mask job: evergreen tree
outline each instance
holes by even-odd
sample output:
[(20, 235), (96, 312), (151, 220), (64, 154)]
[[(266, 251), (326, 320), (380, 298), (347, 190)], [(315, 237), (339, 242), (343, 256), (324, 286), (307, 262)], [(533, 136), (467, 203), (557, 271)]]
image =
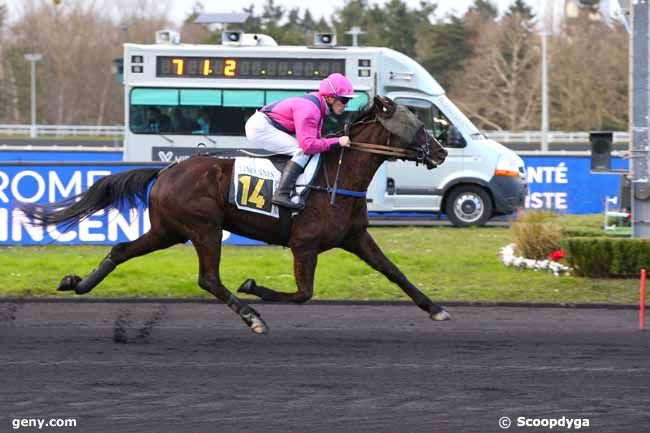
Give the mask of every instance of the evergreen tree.
[(255, 15), (254, 4), (252, 4), (248, 7), (243, 8), (243, 10), (248, 16), (246, 20), (243, 25), (243, 30), (247, 33), (262, 33), (262, 18)]
[(288, 29), (297, 29), (299, 28), (301, 23), (300, 20), (300, 13), (299, 8), (292, 8), (289, 12), (288, 16), (288, 20), (284, 27)]
[(498, 10), (496, 6), (489, 0), (475, 0), (474, 4), (468, 8), (467, 15), (473, 15), (477, 16), (479, 20), (485, 22), (489, 21), (493, 21), (497, 18), (498, 14)]
[(472, 55), (473, 51), (471, 43), (473, 36), (472, 32), (462, 19), (452, 16), (449, 22), (436, 24), (425, 28), (421, 27), (418, 33), (418, 42), (416, 47), (417, 55), (416, 59), (430, 72), (443, 87), (448, 88), (452, 85), (455, 76), (462, 72), (465, 63)]
[(391, 0), (386, 6), (386, 11), (385, 15), (386, 19), (385, 25), (389, 47), (408, 55), (415, 56), (416, 30), (416, 21), (409, 11), (405, 3), (400, 0)]
[(280, 25), (285, 13), (285, 9), (281, 6), (276, 6), (274, 0), (267, 0), (263, 8), (261, 20), (264, 33), (272, 37), (279, 42), (283, 39), (282, 29)]
[(535, 16), (533, 12), (531, 7), (522, 0), (515, 0), (511, 6), (507, 9), (506, 15), (510, 17), (515, 16), (519, 16), (523, 20), (528, 21), (532, 20)]
[(315, 28), (315, 32), (331, 32), (332, 30), (330, 26), (327, 22), (322, 16), (319, 21), (316, 23)]
[(287, 22), (282, 27), (282, 38), (280, 42), (287, 45), (305, 45), (310, 35), (305, 33), (302, 29), (301, 26), (300, 12), (298, 8), (294, 8), (289, 11)]
[(316, 24), (309, 10), (310, 9), (305, 9), (305, 11), (302, 18), (300, 22), (300, 27), (304, 33), (310, 33), (314, 32), (314, 31)]

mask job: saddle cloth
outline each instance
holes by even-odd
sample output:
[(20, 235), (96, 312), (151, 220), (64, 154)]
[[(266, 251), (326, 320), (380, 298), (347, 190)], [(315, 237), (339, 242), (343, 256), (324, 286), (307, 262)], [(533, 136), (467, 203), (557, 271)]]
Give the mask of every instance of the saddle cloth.
[[(241, 210), (258, 213), (276, 218), (280, 217), (278, 206), (271, 204), (272, 196), (278, 185), (281, 177), (281, 171), (289, 158), (276, 159), (272, 160), (268, 158), (236, 157), (233, 170), (229, 193), (229, 202)], [(310, 190), (307, 186), (312, 184), (315, 179), (320, 163), (320, 153), (311, 157), (303, 172), (298, 178), (296, 184), (296, 194), (292, 197), (292, 201), (304, 203)]]

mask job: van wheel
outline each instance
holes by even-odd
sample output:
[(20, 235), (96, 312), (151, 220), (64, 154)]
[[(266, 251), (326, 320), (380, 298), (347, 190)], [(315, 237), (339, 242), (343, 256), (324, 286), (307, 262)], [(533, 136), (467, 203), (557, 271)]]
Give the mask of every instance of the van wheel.
[(462, 185), (453, 189), (446, 200), (445, 207), (445, 211), (449, 219), (455, 227), (466, 227), (474, 225), (483, 225), (492, 215), (493, 208), (490, 196), (483, 188), (472, 185)]

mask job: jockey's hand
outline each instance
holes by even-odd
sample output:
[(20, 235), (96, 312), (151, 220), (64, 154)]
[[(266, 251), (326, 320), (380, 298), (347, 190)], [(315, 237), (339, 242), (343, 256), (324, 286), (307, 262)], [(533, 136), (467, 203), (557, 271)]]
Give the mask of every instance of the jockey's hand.
[(342, 136), (340, 137), (339, 138), (339, 145), (342, 147), (350, 147), (350, 138), (347, 136)]

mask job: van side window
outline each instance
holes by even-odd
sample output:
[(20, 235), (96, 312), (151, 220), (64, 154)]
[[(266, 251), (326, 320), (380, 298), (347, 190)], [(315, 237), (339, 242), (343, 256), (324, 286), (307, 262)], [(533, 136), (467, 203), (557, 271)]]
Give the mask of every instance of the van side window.
[(423, 122), (425, 129), (431, 134), (445, 147), (465, 147), (465, 142), (446, 116), (433, 104), (427, 100), (411, 98), (397, 98), (395, 102), (405, 106), (418, 116), (419, 120)]
[(433, 109), (432, 126), (433, 124), (432, 133), (441, 144), (445, 147), (449, 147), (449, 132), (450, 122), (447, 118), (438, 108), (434, 106)]

